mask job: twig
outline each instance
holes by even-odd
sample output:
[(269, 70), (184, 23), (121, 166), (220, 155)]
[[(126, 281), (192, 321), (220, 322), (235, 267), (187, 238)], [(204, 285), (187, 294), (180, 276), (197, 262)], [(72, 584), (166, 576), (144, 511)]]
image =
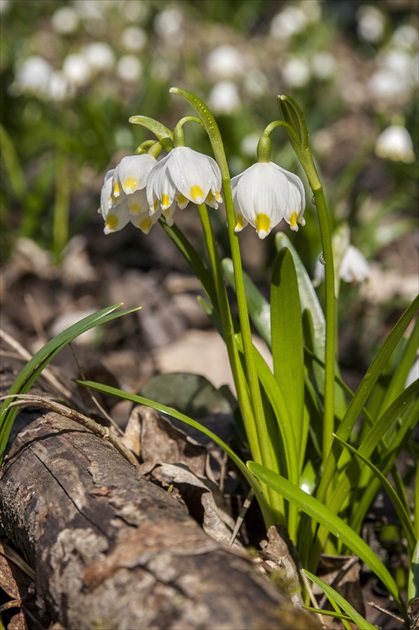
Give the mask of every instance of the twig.
[(396, 620), (402, 625), (406, 624), (405, 623), (403, 619), (394, 613), (376, 603), (372, 602), (367, 602), (369, 606), (391, 617)]

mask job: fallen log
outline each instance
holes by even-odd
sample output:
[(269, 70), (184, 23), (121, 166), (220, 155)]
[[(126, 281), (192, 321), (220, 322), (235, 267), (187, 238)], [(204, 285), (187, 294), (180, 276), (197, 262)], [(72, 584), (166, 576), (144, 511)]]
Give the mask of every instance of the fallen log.
[(265, 576), (259, 573), (248, 559), (221, 546), (209, 537), (170, 494), (145, 479), (109, 442), (68, 418), (45, 409), (24, 409), (19, 414), (9, 449), (0, 473), (0, 520), (6, 534), (34, 570), (37, 604), (42, 613), (68, 630), (89, 630), (93, 628), (114, 628), (132, 630), (151, 628), (191, 629), (200, 628), (243, 630), (249, 628), (278, 629), (319, 628), (313, 617), (292, 605), (288, 596), (284, 594)]

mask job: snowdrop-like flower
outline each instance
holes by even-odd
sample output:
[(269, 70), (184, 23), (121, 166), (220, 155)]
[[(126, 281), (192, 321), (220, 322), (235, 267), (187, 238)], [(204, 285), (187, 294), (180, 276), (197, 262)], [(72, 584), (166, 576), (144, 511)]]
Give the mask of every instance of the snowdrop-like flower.
[(102, 190), (99, 211), (105, 221), (104, 233), (106, 234), (121, 230), (129, 221), (145, 233), (149, 232), (152, 226), (159, 218), (161, 213), (158, 211), (151, 217), (145, 189), (150, 172), (157, 163), (156, 159), (147, 153), (123, 158), (116, 168), (107, 172)]
[(57, 9), (53, 14), (51, 19), (51, 23), (53, 28), (57, 33), (67, 35), (75, 32), (78, 28), (80, 20), (80, 16), (73, 7), (69, 6), (65, 6)]
[(83, 52), (92, 70), (96, 72), (109, 71), (113, 69), (115, 62), (115, 55), (113, 50), (110, 45), (105, 42), (92, 42), (85, 47)]
[(410, 163), (414, 161), (413, 143), (410, 135), (405, 127), (398, 125), (392, 125), (387, 128), (377, 137), (375, 145), (375, 153), (380, 157), (390, 159), (394, 161), (401, 161), (406, 163)]
[(144, 49), (147, 43), (147, 35), (144, 29), (140, 27), (136, 26), (129, 26), (124, 29), (121, 38), (121, 42), (124, 48), (130, 52), (135, 53), (139, 52)]
[[(361, 283), (367, 280), (370, 275), (370, 268), (368, 263), (361, 251), (352, 245), (348, 245), (345, 253), (342, 258), (339, 269), (339, 278), (348, 283)], [(318, 259), (315, 269), (313, 284), (317, 287), (324, 279), (324, 265), (321, 259)]]
[(286, 41), (296, 34), (301, 32), (306, 26), (309, 20), (301, 7), (292, 5), (289, 5), (277, 14), (272, 20), (270, 27), (270, 33), (273, 37), (282, 41)]
[(376, 7), (368, 5), (365, 5), (360, 8), (357, 13), (358, 23), (357, 29), (359, 37), (365, 41), (374, 44), (380, 42), (384, 35), (385, 29), (385, 18), (381, 10)]
[(116, 72), (119, 78), (124, 81), (128, 83), (135, 83), (141, 78), (143, 70), (142, 64), (139, 58), (131, 54), (127, 54), (122, 56), (119, 60), (117, 64)]
[(311, 71), (309, 64), (303, 59), (295, 57), (291, 57), (282, 64), (281, 71), (283, 77), (290, 87), (300, 88), (305, 86), (309, 82)]
[(241, 102), (239, 92), (236, 84), (231, 81), (224, 80), (217, 83), (212, 89), (208, 98), (208, 104), (214, 114), (219, 114), (230, 115), (237, 111), (241, 106)]
[(91, 78), (91, 67), (86, 57), (81, 53), (71, 53), (64, 59), (62, 71), (71, 86), (78, 87), (83, 87), (88, 84)]
[(230, 79), (234, 79), (243, 74), (245, 70), (244, 58), (240, 51), (235, 47), (229, 44), (225, 44), (217, 47), (209, 53), (206, 62), (207, 70), (210, 78), (214, 80)]
[(185, 208), (190, 201), (196, 204), (204, 203), (216, 209), (222, 201), (220, 193), (221, 187), (221, 174), (218, 166), (214, 159), (182, 145), (171, 150), (168, 155), (156, 164), (149, 176), (147, 184), (147, 197), (151, 215), (160, 210), (170, 223), (177, 204), (180, 209)]
[(27, 58), (16, 74), (16, 80), (14, 86), (14, 90), (18, 93), (31, 93), (43, 96), (47, 93), (50, 79), (53, 71), (52, 67), (48, 61), (42, 57), (37, 55)]
[(299, 177), (283, 169), (272, 162), (257, 162), (242, 173), (233, 178), (231, 183), (237, 224), (234, 231), (239, 232), (249, 223), (256, 229), (259, 238), (264, 239), (283, 218), (289, 224), (292, 230), (298, 231), (298, 223), (304, 226), (305, 222), (303, 215), (305, 204), (305, 194), (303, 185)]

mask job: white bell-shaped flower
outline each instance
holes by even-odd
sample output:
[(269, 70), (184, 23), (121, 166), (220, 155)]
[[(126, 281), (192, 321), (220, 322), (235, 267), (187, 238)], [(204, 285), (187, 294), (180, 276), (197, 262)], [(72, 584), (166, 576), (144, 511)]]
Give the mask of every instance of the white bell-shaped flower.
[[(346, 250), (341, 260), (338, 272), (339, 278), (345, 282), (353, 284), (357, 283), (361, 283), (367, 280), (370, 275), (370, 268), (368, 262), (365, 257), (359, 249), (352, 245), (349, 245)], [(314, 286), (318, 286), (324, 279), (324, 264), (321, 256), (316, 263), (313, 282)]]
[(401, 161), (407, 163), (412, 163), (414, 160), (414, 155), (412, 138), (405, 127), (398, 125), (392, 125), (388, 127), (377, 137), (375, 145), (375, 152), (379, 157), (396, 161)]
[(298, 229), (297, 223), (304, 225), (303, 215), (305, 204), (305, 196), (303, 184), (297, 176), (289, 172), (272, 162), (257, 162), (231, 180), (232, 191), (236, 218), (235, 232), (240, 232), (249, 222), (256, 230), (259, 238), (264, 239), (283, 218), (289, 223), (292, 229)]
[(168, 220), (172, 220), (173, 215), (176, 205), (183, 210), (191, 201), (198, 205), (204, 202), (213, 208), (217, 209), (222, 200), (220, 193), (221, 187), (221, 173), (215, 160), (210, 157), (197, 152), (187, 147), (182, 146), (172, 149), (168, 155), (156, 164), (149, 176), (147, 184), (147, 197), (151, 215), (160, 209)]
[(145, 189), (149, 173), (157, 162), (155, 158), (147, 154), (124, 157), (117, 167), (106, 174), (101, 193), (100, 213), (105, 221), (104, 233), (106, 234), (121, 230), (129, 221), (145, 233), (149, 232), (152, 226), (159, 219), (161, 212), (156, 212), (151, 218)]

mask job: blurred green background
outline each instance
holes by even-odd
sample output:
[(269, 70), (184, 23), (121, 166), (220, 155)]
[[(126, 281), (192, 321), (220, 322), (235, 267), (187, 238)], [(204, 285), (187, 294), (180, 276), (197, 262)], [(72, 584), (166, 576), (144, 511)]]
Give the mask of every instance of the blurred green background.
[[(350, 226), (350, 240), (370, 261), (392, 267), (392, 251), (409, 251), (407, 265), (413, 266), (417, 255), (418, 159), (418, 3), (414, 0), (387, 0), (378, 2), (340, 1), (195, 0), (175, 2), (160, 0), (47, 0), (33, 1), (0, 0), (1, 34), (1, 262), (6, 263), (18, 238), (27, 237), (51, 253), (58, 265), (68, 241), (79, 232), (102, 238), (102, 219), (96, 214), (104, 173), (148, 137), (142, 128), (128, 124), (128, 118), (136, 113), (154, 117), (171, 128), (181, 116), (192, 113), (184, 101), (167, 93), (172, 85), (184, 87), (198, 94), (213, 109), (222, 133), (233, 176), (254, 162), (256, 142), (266, 125), (280, 116), (275, 97), (284, 92), (294, 97), (306, 114), (312, 145), (327, 193), (334, 227)], [(321, 249), (314, 210), (308, 192), (307, 225), (291, 237), (312, 275)], [(283, 132), (273, 133), (274, 160), (284, 167), (301, 173)], [(195, 149), (210, 152), (209, 144), (198, 126), (187, 126), (187, 142)], [(400, 136), (380, 143), (380, 133), (396, 125)], [(399, 306), (408, 299), (403, 293), (395, 298)], [(182, 221), (193, 221), (193, 213), (187, 213)], [(268, 263), (271, 241), (266, 248)], [(114, 238), (115, 249), (122, 242)], [(344, 289), (350, 295), (354, 287)]]

